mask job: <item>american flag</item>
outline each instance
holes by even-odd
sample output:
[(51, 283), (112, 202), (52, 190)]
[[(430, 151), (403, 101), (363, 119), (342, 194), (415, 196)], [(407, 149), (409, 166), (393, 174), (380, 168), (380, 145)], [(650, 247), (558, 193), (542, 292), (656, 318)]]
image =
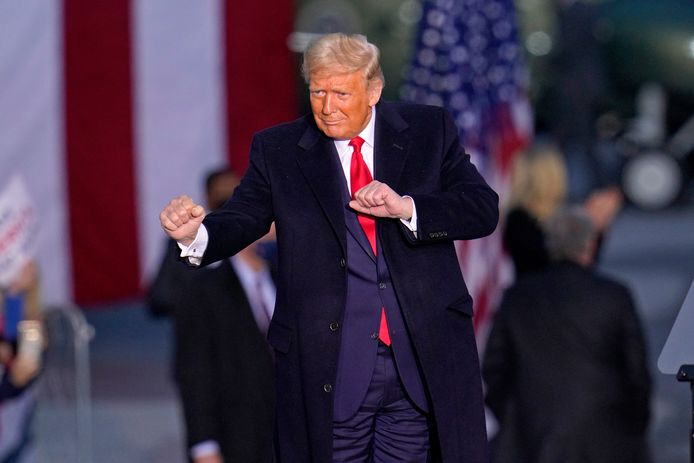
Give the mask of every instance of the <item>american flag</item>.
[(294, 20), (294, 1), (275, 2), (272, 8), (256, 0), (106, 0), (24, 0), (0, 2), (0, 191), (15, 174), (23, 178), (35, 207), (38, 223), (37, 258), (41, 272), (42, 300), (47, 304), (74, 303), (93, 306), (136, 298), (159, 265), (165, 241), (157, 214), (171, 197), (185, 192), (201, 202), (203, 174), (226, 163), (241, 171), (245, 168), (252, 134), (259, 129), (296, 117), (295, 56), (286, 45)]
[[(525, 91), (526, 76), (522, 62), (522, 50), (518, 40), (518, 29), (512, 0), (425, 0), (407, 80), (401, 90), (401, 97), (406, 100), (445, 107), (452, 115), (459, 129), (462, 143), (485, 178), (499, 194), (503, 201), (509, 186), (510, 163), (514, 155), (529, 142), (531, 130), (531, 117)], [(475, 326), (479, 340), (484, 340), (493, 309), (497, 303), (503, 287), (510, 279), (510, 273), (501, 242), (501, 233), (499, 229), (492, 235), (484, 239), (457, 243), (458, 256), (470, 291), (475, 301)]]

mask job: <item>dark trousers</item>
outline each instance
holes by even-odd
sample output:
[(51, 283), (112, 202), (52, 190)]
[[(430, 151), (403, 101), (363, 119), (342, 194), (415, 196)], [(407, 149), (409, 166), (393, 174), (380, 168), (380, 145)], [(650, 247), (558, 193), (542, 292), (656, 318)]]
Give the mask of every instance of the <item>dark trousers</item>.
[(372, 379), (363, 402), (356, 414), (346, 421), (333, 423), (333, 463), (392, 463), (396, 462), (425, 463), (430, 461), (429, 427), (427, 416), (417, 409), (407, 396), (397, 372), (391, 348), (379, 343), (377, 360)]

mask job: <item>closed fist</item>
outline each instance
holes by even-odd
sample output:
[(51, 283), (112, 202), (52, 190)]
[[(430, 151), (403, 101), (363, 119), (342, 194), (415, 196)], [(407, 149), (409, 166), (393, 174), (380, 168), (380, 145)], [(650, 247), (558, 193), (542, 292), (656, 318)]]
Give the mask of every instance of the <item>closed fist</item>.
[(348, 205), (357, 212), (370, 215), (375, 217), (396, 218), (408, 220), (412, 217), (413, 205), (412, 199), (408, 197), (402, 197), (390, 188), (387, 184), (374, 180), (354, 193), (354, 198)]
[(162, 227), (169, 237), (186, 246), (190, 245), (194, 241), (198, 230), (205, 216), (205, 211), (203, 207), (197, 204), (187, 195), (182, 195), (171, 200), (160, 214), (160, 222)]

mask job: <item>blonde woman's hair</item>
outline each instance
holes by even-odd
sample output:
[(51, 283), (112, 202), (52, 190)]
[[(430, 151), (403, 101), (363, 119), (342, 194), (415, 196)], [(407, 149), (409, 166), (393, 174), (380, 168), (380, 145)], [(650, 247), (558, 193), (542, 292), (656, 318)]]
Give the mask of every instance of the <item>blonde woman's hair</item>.
[(308, 46), (303, 55), (302, 74), (308, 84), (311, 74), (325, 70), (334, 71), (338, 73), (351, 73), (359, 71), (363, 71), (368, 84), (379, 80), (382, 86), (386, 83), (379, 62), (379, 49), (373, 44), (369, 43), (364, 35), (354, 34), (334, 33), (321, 36)]
[(563, 158), (557, 147), (551, 144), (543, 144), (534, 147), (516, 156), (512, 167), (510, 207), (521, 207), (525, 209), (542, 222), (548, 219), (565, 200), (567, 185), (567, 173)]

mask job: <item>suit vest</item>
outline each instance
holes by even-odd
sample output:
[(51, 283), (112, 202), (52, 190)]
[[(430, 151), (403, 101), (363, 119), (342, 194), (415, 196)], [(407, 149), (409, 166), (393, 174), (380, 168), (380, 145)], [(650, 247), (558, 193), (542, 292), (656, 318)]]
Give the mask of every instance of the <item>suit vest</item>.
[[(346, 227), (347, 261), (347, 293), (345, 310), (341, 326), (341, 336), (335, 392), (334, 421), (345, 421), (355, 414), (364, 400), (374, 370), (377, 354), (381, 307), (385, 308), (397, 370), (409, 397), (421, 409), (427, 413), (428, 407), (424, 386), (414, 351), (392, 283), (387, 264), (382, 252), (375, 255), (354, 211), (347, 206), (350, 196), (341, 166), (336, 162), (341, 182)], [(377, 219), (377, 250), (381, 248)]]

